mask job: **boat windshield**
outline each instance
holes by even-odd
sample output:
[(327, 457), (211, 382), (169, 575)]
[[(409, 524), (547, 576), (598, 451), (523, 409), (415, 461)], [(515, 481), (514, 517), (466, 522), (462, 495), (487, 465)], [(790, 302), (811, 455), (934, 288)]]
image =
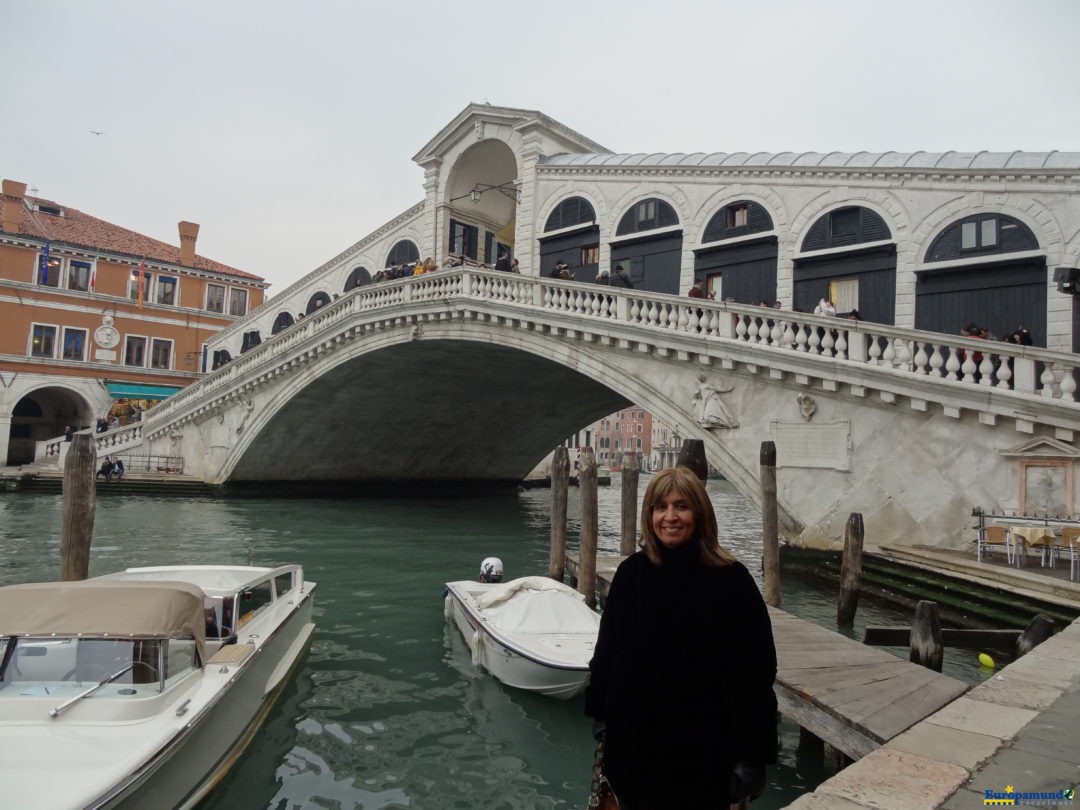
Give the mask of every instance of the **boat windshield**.
[(117, 696), (158, 692), (197, 666), (196, 643), (192, 640), (7, 637), (4, 641), (3, 669), (0, 673), (0, 693), (12, 688), (22, 695), (50, 695), (65, 687), (81, 687), (97, 683), (126, 668), (124, 673), (111, 682), (113, 689), (100, 691), (97, 696)]

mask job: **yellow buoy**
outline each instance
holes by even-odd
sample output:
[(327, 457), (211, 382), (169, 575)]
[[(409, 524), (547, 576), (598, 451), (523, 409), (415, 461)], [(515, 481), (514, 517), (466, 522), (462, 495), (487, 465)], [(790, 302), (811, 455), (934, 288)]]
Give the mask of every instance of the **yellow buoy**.
[(995, 668), (995, 663), (992, 657), (985, 653), (981, 653), (978, 655), (978, 659), (981, 665), (990, 668)]

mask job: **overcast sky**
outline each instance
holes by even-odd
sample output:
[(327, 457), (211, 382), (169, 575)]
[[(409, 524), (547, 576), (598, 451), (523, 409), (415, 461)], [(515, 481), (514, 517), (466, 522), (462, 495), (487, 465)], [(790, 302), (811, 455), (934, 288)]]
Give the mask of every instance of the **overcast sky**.
[(176, 245), (178, 220), (200, 223), (197, 253), (268, 278), (273, 295), (422, 198), (422, 173), (410, 157), (471, 101), (539, 110), (616, 152), (748, 151), (1080, 150), (1080, 0), (905, 0), (713, 0), (500, 2), (403, 0), (397, 2), (82, 0), (0, 0), (0, 46), (4, 67), (0, 176), (26, 182), (37, 194)]

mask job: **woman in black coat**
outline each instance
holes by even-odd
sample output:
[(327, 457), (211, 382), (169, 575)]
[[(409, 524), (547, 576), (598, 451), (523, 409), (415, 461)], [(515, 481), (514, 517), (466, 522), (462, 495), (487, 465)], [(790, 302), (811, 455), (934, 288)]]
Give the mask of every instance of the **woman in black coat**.
[(718, 543), (715, 513), (702, 483), (688, 468), (666, 469), (653, 476), (643, 499), (641, 525), (642, 549), (624, 560), (613, 577), (601, 623), (586, 694), (586, 714), (595, 719), (594, 731), (605, 742), (605, 772), (624, 810), (667, 810), (674, 808), (725, 808), (741, 799), (759, 796), (765, 785), (765, 766), (777, 760), (775, 679), (776, 659), (769, 616), (756, 584), (746, 568)]

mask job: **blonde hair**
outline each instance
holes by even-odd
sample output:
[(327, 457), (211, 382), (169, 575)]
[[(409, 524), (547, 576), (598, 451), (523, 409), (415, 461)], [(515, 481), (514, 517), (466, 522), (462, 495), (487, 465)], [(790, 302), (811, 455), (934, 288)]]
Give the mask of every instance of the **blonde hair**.
[(695, 537), (700, 553), (700, 562), (707, 567), (722, 567), (735, 563), (735, 557), (726, 549), (719, 544), (717, 522), (714, 509), (703, 484), (693, 472), (685, 467), (665, 469), (655, 474), (647, 487), (641, 509), (641, 525), (642, 547), (649, 559), (656, 565), (662, 565), (660, 550), (661, 545), (653, 530), (652, 513), (655, 506), (662, 503), (674, 491), (679, 492), (689, 505), (694, 517)]

